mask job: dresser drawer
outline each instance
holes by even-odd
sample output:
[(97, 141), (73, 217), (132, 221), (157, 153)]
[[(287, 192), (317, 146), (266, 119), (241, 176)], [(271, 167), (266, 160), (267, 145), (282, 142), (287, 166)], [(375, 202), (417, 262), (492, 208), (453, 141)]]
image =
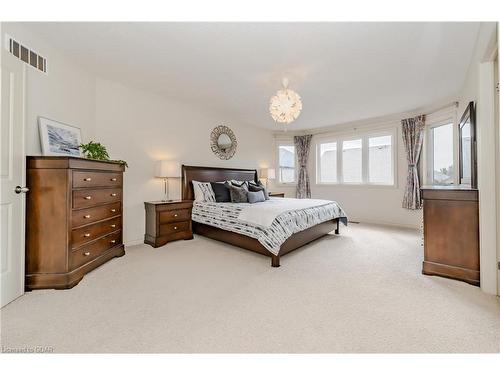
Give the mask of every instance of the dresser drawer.
[(72, 210), (72, 228), (77, 227), (88, 224), (108, 218), (119, 215), (121, 215), (121, 202), (117, 202), (112, 204), (84, 209), (76, 210)]
[(177, 233), (182, 232), (190, 232), (191, 230), (190, 225), (190, 221), (185, 221), (183, 222), (178, 222), (166, 224), (161, 224), (160, 227), (159, 235), (165, 235)]
[(72, 184), (73, 188), (81, 188), (104, 187), (122, 187), (122, 173), (102, 172), (73, 171), (73, 175)]
[(159, 215), (160, 224), (170, 223), (180, 221), (184, 221), (189, 220), (191, 219), (190, 210), (188, 209), (180, 209), (182, 210), (178, 210), (164, 211), (160, 212)]
[(75, 269), (96, 258), (105, 252), (109, 249), (120, 244), (121, 244), (121, 231), (117, 231), (98, 240), (71, 251), (70, 256), (70, 268)]
[(103, 204), (121, 201), (121, 197), (122, 193), (121, 189), (87, 189), (83, 190), (77, 190), (73, 191), (73, 208), (83, 208), (95, 206), (101, 204)]
[(116, 217), (116, 218), (100, 222), (72, 230), (71, 236), (72, 242), (71, 248), (76, 248), (84, 244), (94, 240), (102, 236), (122, 228), (121, 227), (121, 217)]

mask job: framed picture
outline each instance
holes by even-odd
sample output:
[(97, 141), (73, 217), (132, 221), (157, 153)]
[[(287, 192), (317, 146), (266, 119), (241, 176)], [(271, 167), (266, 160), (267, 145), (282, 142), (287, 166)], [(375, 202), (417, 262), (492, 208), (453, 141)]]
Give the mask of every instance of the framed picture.
[(38, 119), (42, 152), (44, 156), (67, 156), (82, 157), (79, 146), (82, 142), (81, 137), (81, 129), (73, 126), (49, 119), (40, 116)]

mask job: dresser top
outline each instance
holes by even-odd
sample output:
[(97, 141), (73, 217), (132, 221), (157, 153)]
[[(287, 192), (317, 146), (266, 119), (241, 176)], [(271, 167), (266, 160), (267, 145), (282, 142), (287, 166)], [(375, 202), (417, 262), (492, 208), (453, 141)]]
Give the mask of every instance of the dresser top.
[(191, 203), (194, 201), (190, 200), (171, 200), (169, 201), (152, 201), (144, 202), (145, 204), (154, 205), (165, 205), (172, 204), (187, 203)]
[(107, 161), (83, 158), (82, 157), (60, 156), (27, 156), (27, 169), (79, 169), (92, 170), (115, 171), (122, 172), (125, 170), (125, 166), (121, 162), (115, 161)]
[(451, 191), (477, 191), (478, 189), (465, 185), (425, 185), (420, 187), (421, 190), (432, 190)]

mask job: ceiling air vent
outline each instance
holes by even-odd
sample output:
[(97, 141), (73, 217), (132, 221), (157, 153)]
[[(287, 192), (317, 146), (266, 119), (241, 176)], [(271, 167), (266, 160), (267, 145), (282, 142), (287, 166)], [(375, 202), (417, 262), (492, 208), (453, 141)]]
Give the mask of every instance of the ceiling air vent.
[(10, 53), (27, 64), (36, 69), (42, 72), (47, 73), (47, 60), (36, 52), (32, 50), (28, 47), (22, 44), (11, 37), (6, 35), (6, 46)]

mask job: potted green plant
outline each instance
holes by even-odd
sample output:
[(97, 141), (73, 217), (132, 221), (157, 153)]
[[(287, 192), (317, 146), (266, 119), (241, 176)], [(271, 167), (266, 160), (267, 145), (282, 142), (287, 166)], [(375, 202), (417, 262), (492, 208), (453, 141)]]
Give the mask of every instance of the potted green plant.
[(111, 160), (107, 151), (106, 147), (100, 143), (91, 141), (86, 144), (80, 144), (79, 146), (84, 154), (86, 158), (91, 159), (98, 160), (102, 160), (116, 162), (123, 164), (126, 168), (128, 166), (127, 162), (123, 160)]

